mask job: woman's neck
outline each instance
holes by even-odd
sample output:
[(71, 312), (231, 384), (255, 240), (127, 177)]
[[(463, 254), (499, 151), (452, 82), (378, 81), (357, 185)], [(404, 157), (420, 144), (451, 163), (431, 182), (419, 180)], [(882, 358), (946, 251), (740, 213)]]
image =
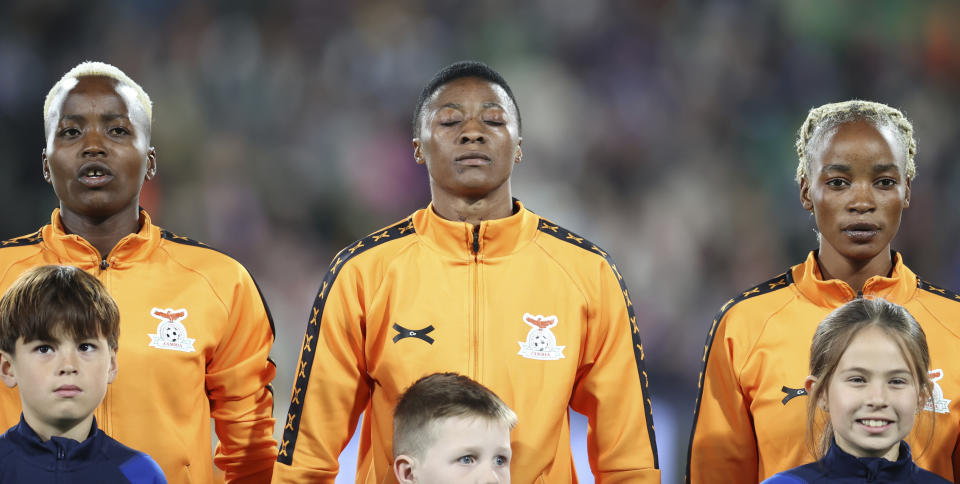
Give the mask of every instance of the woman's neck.
[(840, 254), (827, 244), (821, 244), (817, 259), (823, 280), (838, 279), (843, 281), (856, 291), (861, 291), (869, 278), (876, 276), (886, 276), (890, 274), (894, 263), (889, 246), (870, 259), (858, 260), (852, 260)]
[(101, 258), (105, 258), (116, 244), (124, 237), (139, 230), (139, 209), (135, 204), (133, 210), (127, 209), (115, 214), (101, 218), (82, 215), (65, 208), (61, 204), (60, 218), (66, 232), (80, 236), (90, 243), (99, 253)]
[(513, 212), (514, 208), (508, 181), (504, 190), (498, 189), (480, 198), (472, 198), (453, 195), (442, 190), (432, 189), (432, 200), (434, 211), (441, 217), (448, 220), (465, 222), (476, 225), (485, 220), (491, 220), (509, 217)]

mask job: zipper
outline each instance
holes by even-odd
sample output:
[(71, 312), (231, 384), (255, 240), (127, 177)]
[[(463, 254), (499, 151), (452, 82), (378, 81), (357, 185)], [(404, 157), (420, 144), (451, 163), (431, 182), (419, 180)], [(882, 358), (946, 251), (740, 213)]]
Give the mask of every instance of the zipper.
[(471, 377), (480, 382), (479, 374), (480, 334), (480, 327), (479, 317), (480, 307), (479, 274), (479, 248), (480, 224), (473, 226), (473, 238), (472, 247), (474, 255), (473, 260), (473, 305), (472, 324), (473, 328), (472, 361), (471, 360), (472, 368)]
[[(86, 244), (91, 250), (99, 256), (99, 263), (95, 263), (99, 271), (96, 275), (97, 279), (103, 284), (107, 291), (112, 297), (116, 298), (108, 281), (109, 275), (106, 271), (111, 265), (110, 261), (116, 259), (109, 257), (119, 245), (119, 241), (106, 255), (101, 255), (97, 249), (92, 246), (89, 242), (81, 238), (81, 242)], [(94, 409), (94, 415), (97, 420), (98, 427), (106, 433), (112, 434), (112, 423), (109, 418), (110, 412), (110, 402), (112, 399), (112, 385), (108, 385), (106, 393), (100, 404)]]
[(99, 265), (101, 272), (111, 267), (111, 262), (115, 262), (116, 257), (111, 257), (114, 253), (117, 248), (124, 239), (121, 239), (107, 254), (103, 255)]
[(61, 476), (68, 473), (64, 471), (66, 467), (64, 460), (65, 460), (65, 453), (63, 448), (57, 443), (55, 443), (57, 449), (56, 456), (56, 478), (55, 482), (59, 483), (64, 482), (69, 482), (69, 478), (67, 479), (61, 479)]
[[(112, 423), (110, 418), (111, 412), (112, 391), (113, 385), (108, 385), (107, 390), (101, 402), (95, 410), (95, 416), (97, 420), (98, 427), (106, 433), (112, 434)], [(102, 256), (99, 265), (99, 271), (97, 278), (111, 295), (115, 299), (117, 298), (113, 293), (110, 281), (112, 271), (107, 273), (107, 269), (111, 267), (111, 261), (115, 261), (115, 257), (110, 257), (116, 246), (107, 254)]]

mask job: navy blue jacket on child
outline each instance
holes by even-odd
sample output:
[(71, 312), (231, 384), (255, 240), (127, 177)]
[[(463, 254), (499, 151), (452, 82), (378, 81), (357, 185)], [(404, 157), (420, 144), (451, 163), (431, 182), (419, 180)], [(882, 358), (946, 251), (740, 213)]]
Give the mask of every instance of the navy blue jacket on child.
[(898, 461), (890, 461), (884, 458), (857, 458), (840, 449), (834, 441), (825, 456), (819, 461), (801, 466), (776, 474), (766, 480), (761, 484), (796, 484), (819, 483), (837, 483), (841, 484), (868, 483), (885, 484), (889, 483), (946, 484), (950, 482), (935, 474), (919, 467), (913, 462), (908, 444), (904, 441), (900, 442)]
[(59, 483), (82, 484), (120, 483), (141, 484), (166, 484), (166, 480), (158, 464), (148, 455), (126, 447), (99, 430), (94, 419), (90, 436), (81, 443), (69, 438), (53, 437), (46, 443), (29, 427), (21, 416), (20, 422), (0, 436), (0, 484), (36, 484)]

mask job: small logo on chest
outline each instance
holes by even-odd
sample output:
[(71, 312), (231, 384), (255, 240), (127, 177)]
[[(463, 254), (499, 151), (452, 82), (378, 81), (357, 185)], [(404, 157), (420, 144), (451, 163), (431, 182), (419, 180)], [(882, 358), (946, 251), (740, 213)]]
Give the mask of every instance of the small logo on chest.
[(783, 385), (781, 391), (787, 395), (782, 399), (782, 404), (785, 405), (794, 398), (802, 396), (808, 395), (807, 391), (803, 388), (799, 388), (795, 389)]
[(518, 354), (526, 358), (541, 360), (555, 360), (565, 358), (562, 352), (566, 346), (556, 346), (556, 338), (550, 328), (557, 326), (558, 322), (557, 316), (553, 315), (552, 316), (532, 315), (526, 312), (523, 317), (524, 322), (533, 327), (527, 334), (526, 342), (518, 342), (521, 348)]
[(195, 352), (194, 343), (196, 339), (187, 337), (187, 332), (185, 327), (181, 321), (187, 318), (187, 309), (181, 309), (174, 310), (169, 308), (165, 309), (152, 308), (151, 315), (161, 321), (158, 325), (156, 334), (148, 334), (151, 340), (149, 346), (161, 349), (173, 350), (185, 352)]
[(433, 325), (420, 329), (408, 329), (396, 323), (391, 327), (398, 332), (393, 338), (393, 342), (396, 343), (402, 339), (407, 338), (416, 338), (426, 342), (432, 345), (435, 339), (427, 335), (435, 329)]

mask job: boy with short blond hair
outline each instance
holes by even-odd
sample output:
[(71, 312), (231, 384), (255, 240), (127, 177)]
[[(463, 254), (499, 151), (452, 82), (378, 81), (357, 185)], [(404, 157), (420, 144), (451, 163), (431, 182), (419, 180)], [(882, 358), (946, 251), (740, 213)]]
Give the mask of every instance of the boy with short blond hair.
[(63, 482), (64, 478), (73, 483), (167, 483), (156, 462), (147, 455), (124, 446), (98, 429), (93, 413), (104, 397), (108, 384), (116, 378), (119, 325), (119, 312), (113, 299), (96, 278), (74, 267), (49, 265), (26, 270), (0, 300), (0, 379), (10, 388), (19, 387), (22, 411), (20, 422), (0, 436), (0, 483), (32, 483)]
[(465, 376), (454, 373), (435, 373), (418, 380), (403, 393), (395, 409), (393, 423), (393, 472), (401, 484), (427, 484), (451, 482), (465, 483), (498, 482), (509, 483), (511, 455), (510, 432), (517, 422), (517, 416), (503, 401), (487, 388)]

